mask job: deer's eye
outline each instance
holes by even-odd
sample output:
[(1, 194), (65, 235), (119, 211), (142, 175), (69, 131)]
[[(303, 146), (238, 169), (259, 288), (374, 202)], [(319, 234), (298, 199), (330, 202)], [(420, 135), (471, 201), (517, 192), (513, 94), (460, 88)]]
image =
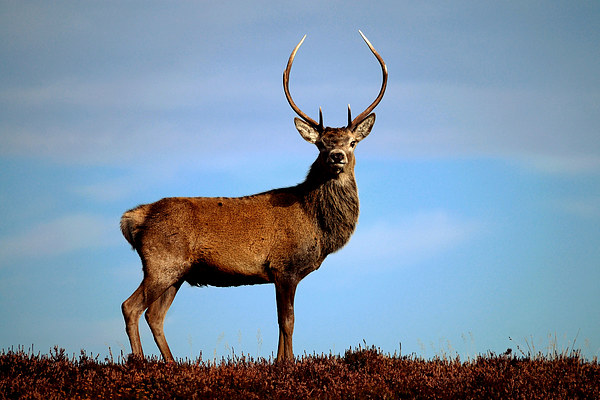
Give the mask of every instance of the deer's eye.
[(357, 142), (358, 141), (351, 141), (350, 146), (352, 148), (354, 148), (356, 146)]

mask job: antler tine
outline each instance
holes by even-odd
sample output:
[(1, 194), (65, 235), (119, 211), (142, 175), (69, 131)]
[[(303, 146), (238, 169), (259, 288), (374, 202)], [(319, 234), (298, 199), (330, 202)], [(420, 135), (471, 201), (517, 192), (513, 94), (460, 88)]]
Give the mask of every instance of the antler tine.
[(300, 42), (297, 45), (292, 52), (290, 56), (285, 70), (283, 76), (283, 82), (284, 90), (287, 100), (291, 107), (296, 113), (299, 116), (308, 123), (321, 130), (323, 129), (322, 114), (321, 109), (319, 113), (320, 115), (320, 123), (318, 123), (306, 115), (294, 102), (291, 96), (289, 89), (289, 76), (295, 55), (299, 48), (302, 44), (306, 37), (306, 35), (304, 35)]
[(382, 99), (386, 89), (387, 83), (388, 74), (386, 65), (382, 58), (370, 42), (363, 33), (359, 29), (359, 32), (363, 39), (379, 62), (381, 66), (382, 72), (383, 77), (382, 84), (380, 91), (377, 97), (371, 105), (367, 107), (367, 109), (360, 114), (353, 120), (350, 123), (350, 111), (349, 114), (349, 122), (348, 127), (353, 128), (365, 118), (369, 115)]
[(319, 126), (318, 126), (321, 131), (322, 131), (324, 127), (323, 126), (323, 120), (322, 109), (323, 108), (319, 107)]
[(349, 105), (348, 103), (348, 126), (350, 126), (352, 122), (351, 113), (350, 103)]

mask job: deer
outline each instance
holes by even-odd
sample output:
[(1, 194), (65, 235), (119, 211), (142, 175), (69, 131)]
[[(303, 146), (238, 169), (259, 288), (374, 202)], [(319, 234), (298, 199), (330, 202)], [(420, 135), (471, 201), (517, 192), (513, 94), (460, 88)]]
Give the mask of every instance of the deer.
[(354, 232), (359, 217), (359, 201), (354, 171), (355, 163), (354, 151), (357, 144), (369, 135), (375, 121), (374, 109), (383, 98), (387, 83), (387, 68), (382, 58), (363, 33), (358, 31), (381, 66), (383, 78), (378, 96), (365, 110), (353, 119), (348, 105), (348, 126), (338, 128), (324, 127), (321, 107), (318, 123), (302, 111), (293, 101), (289, 88), (289, 77), (293, 61), (306, 36), (302, 38), (291, 53), (283, 75), (283, 88), (288, 103), (299, 118), (294, 118), (295, 126), (303, 139), (317, 147), (319, 153), (302, 183), (295, 186), (276, 189), (244, 197), (169, 197), (125, 211), (120, 221), (122, 234), (142, 261), (143, 278), (138, 288), (121, 305), (133, 357), (144, 358), (139, 331), (139, 320), (143, 312), (165, 363), (175, 361), (166, 340), (163, 327), (165, 316), (183, 282), (200, 287), (208, 285), (220, 287), (273, 283), (275, 288), (279, 337), (276, 362), (293, 360), (294, 300), (297, 286), (302, 279), (319, 268), (327, 256), (343, 247)]

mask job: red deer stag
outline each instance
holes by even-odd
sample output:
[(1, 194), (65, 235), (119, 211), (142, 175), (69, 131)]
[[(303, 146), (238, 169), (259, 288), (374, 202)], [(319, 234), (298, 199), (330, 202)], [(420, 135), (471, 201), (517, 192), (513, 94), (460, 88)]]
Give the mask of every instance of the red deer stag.
[(380, 64), (384, 76), (379, 95), (366, 110), (353, 119), (348, 105), (348, 126), (339, 128), (324, 127), (321, 109), (318, 123), (306, 115), (293, 101), (289, 89), (289, 75), (295, 55), (306, 36), (298, 43), (290, 56), (282, 78), (285, 94), (291, 107), (301, 118), (294, 118), (296, 128), (305, 140), (317, 146), (319, 154), (309, 171), (305, 181), (293, 187), (277, 189), (255, 195), (237, 198), (215, 197), (167, 198), (131, 209), (123, 214), (120, 224), (123, 235), (140, 256), (143, 268), (143, 279), (137, 290), (121, 305), (133, 356), (144, 357), (138, 327), (139, 318), (143, 312), (162, 355), (167, 362), (174, 360), (164, 335), (163, 324), (166, 313), (183, 281), (198, 286), (211, 285), (221, 287), (268, 283), (275, 285), (279, 333), (277, 360), (293, 359), (292, 338), (294, 323), (294, 298), (297, 285), (305, 276), (319, 268), (326, 256), (345, 245), (354, 231), (359, 216), (359, 202), (354, 172), (355, 162), (354, 153), (355, 145), (369, 134), (375, 120), (374, 109), (383, 97), (387, 82), (387, 69), (383, 60), (365, 36), (359, 31), (364, 40)]

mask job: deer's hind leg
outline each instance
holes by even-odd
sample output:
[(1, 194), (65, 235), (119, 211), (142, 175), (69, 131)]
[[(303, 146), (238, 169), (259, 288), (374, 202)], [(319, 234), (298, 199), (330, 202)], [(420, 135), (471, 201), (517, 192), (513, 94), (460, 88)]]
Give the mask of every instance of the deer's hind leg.
[(174, 361), (174, 359), (170, 350), (164, 334), (164, 328), (163, 330), (165, 316), (184, 280), (181, 280), (171, 286), (156, 300), (149, 306), (145, 314), (145, 318), (152, 332), (155, 341), (162, 355), (164, 360), (169, 362)]
[(146, 275), (139, 286), (131, 296), (122, 303), (122, 311), (124, 316), (126, 327), (126, 331), (130, 342), (133, 355), (137, 357), (143, 357), (143, 352), (139, 332), (139, 320), (143, 312), (169, 289), (175, 283), (171, 281), (158, 280)]

